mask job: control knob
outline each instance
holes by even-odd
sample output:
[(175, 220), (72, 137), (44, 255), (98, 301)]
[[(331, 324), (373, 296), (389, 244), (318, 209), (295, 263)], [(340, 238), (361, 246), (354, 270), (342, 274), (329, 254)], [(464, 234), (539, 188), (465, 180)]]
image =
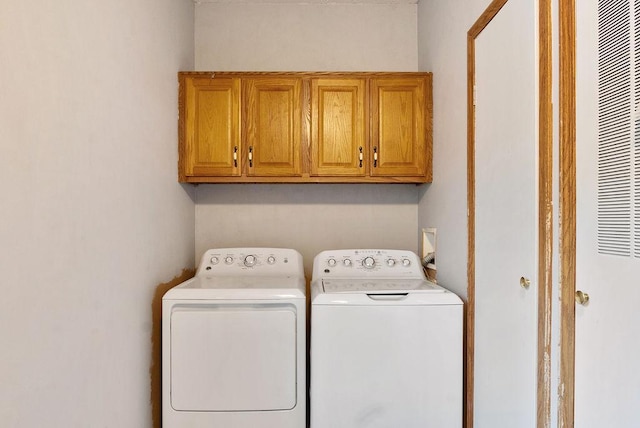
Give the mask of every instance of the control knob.
[(334, 267), (337, 263), (335, 259), (333, 258), (329, 258), (327, 262), (330, 267)]
[(352, 261), (351, 260), (347, 258), (348, 259), (344, 259), (343, 262), (344, 266), (349, 267), (352, 265)]
[(248, 267), (251, 267), (255, 265), (256, 264), (257, 258), (253, 255), (247, 255), (244, 259), (244, 265)]
[(390, 268), (391, 267), (395, 266), (396, 261), (395, 260), (390, 258), (390, 259), (387, 260), (387, 264)]
[(410, 260), (405, 258), (405, 259), (402, 260), (402, 265), (406, 267), (410, 266), (411, 262)]
[(362, 263), (365, 269), (372, 269), (375, 265), (375, 259), (372, 257), (369, 256), (364, 258)]
[(215, 265), (219, 263), (219, 258), (214, 256), (210, 260), (211, 264)]
[(273, 264), (277, 261), (276, 260), (274, 256), (269, 256), (267, 259), (267, 263), (269, 264)]
[(231, 256), (226, 256), (224, 260), (226, 264), (232, 264), (233, 262), (233, 257)]

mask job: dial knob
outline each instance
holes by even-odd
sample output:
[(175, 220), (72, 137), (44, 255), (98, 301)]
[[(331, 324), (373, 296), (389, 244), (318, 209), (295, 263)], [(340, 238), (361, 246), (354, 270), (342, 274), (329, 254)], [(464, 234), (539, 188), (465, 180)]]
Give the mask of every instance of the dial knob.
[(233, 257), (231, 256), (226, 256), (224, 260), (226, 264), (230, 264), (233, 263)]
[(391, 267), (395, 266), (396, 262), (395, 260), (390, 258), (390, 259), (387, 260), (387, 264), (390, 268)]
[(210, 260), (211, 264), (215, 265), (219, 263), (219, 258), (214, 256)]
[(402, 265), (406, 267), (410, 266), (411, 262), (409, 259), (403, 259), (402, 261)]
[(374, 258), (369, 256), (369, 257), (364, 258), (362, 263), (365, 268), (368, 269), (372, 269), (375, 265), (375, 260)]
[(248, 267), (251, 267), (255, 265), (256, 264), (257, 258), (253, 255), (247, 255), (244, 259), (244, 265)]
[(269, 256), (267, 259), (267, 263), (269, 264), (273, 264), (277, 261), (276, 260), (274, 256)]
[(349, 267), (352, 265), (352, 261), (351, 260), (347, 258), (348, 259), (344, 259), (343, 262), (344, 266)]
[(329, 258), (327, 262), (330, 267), (334, 267), (337, 263), (335, 259), (333, 258)]

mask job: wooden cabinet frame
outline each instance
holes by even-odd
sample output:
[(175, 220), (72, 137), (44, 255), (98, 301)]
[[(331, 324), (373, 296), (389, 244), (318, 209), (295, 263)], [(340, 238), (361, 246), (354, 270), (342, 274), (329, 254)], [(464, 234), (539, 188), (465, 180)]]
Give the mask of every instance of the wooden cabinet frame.
[[(419, 72), (179, 72), (179, 181), (194, 183), (430, 183), (432, 176), (432, 74)], [(230, 173), (210, 173), (205, 169), (194, 169), (194, 158), (193, 121), (186, 113), (194, 108), (190, 101), (189, 82), (196, 79), (225, 80), (235, 82), (242, 90), (236, 95), (239, 106), (239, 117), (237, 127), (241, 142), (236, 152), (238, 168)], [(408, 110), (420, 116), (404, 120), (418, 125), (416, 129), (421, 144), (411, 150), (399, 150), (400, 156), (407, 154), (411, 167), (403, 169), (402, 163), (389, 173), (374, 173), (374, 149), (372, 135), (377, 126), (378, 117), (372, 113), (374, 82), (383, 82), (387, 85), (415, 85), (417, 81), (422, 88), (413, 108)], [(269, 100), (263, 101), (263, 112), (256, 111), (255, 85), (279, 84), (293, 89), (285, 96), (283, 91), (273, 97), (287, 100), (287, 108), (277, 103), (273, 121), (288, 122), (276, 124), (275, 130), (269, 129), (266, 140), (275, 144), (259, 168), (255, 162), (260, 150), (255, 144), (257, 122), (269, 123)], [(331, 138), (321, 140), (320, 122), (325, 113), (335, 117), (344, 112), (348, 120), (336, 130), (330, 122), (326, 127), (337, 134)], [(318, 88), (333, 90), (329, 96), (331, 105), (319, 106)], [(320, 157), (323, 140), (342, 147), (325, 147), (324, 158)], [(222, 146), (233, 147), (229, 141), (221, 141)], [(362, 146), (362, 167), (359, 166), (360, 148)], [(352, 153), (355, 146), (359, 152)]]

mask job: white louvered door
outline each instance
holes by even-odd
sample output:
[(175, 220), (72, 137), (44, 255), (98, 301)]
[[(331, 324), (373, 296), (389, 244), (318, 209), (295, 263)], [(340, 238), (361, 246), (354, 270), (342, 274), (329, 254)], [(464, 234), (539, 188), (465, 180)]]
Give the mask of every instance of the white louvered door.
[(577, 87), (576, 111), (577, 123), (577, 221), (576, 288), (589, 295), (589, 303), (576, 307), (575, 346), (575, 428), (628, 428), (640, 426), (637, 410), (640, 406), (640, 372), (636, 365), (640, 358), (640, 75), (640, 0), (577, 1)]

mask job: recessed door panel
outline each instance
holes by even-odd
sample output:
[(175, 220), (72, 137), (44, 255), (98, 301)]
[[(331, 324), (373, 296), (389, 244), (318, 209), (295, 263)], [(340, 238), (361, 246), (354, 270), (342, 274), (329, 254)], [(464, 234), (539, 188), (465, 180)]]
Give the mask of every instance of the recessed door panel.
[(282, 305), (264, 305), (187, 305), (175, 307), (171, 315), (171, 403), (174, 410), (193, 411), (244, 411), (289, 410), (296, 406), (296, 308)]

